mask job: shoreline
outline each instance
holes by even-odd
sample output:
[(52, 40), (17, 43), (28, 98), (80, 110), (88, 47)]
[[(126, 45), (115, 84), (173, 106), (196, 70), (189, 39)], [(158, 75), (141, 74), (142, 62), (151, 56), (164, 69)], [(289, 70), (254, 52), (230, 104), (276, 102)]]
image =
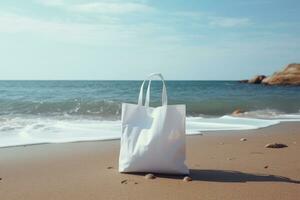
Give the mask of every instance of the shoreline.
[[(40, 130), (34, 130), (34, 126), (41, 126), (40, 124), (30, 125), (31, 128), (19, 131), (15, 133), (14, 132), (5, 134), (0, 144), (0, 149), (21, 146), (26, 146), (44, 144), (58, 144), (80, 142), (115, 140), (120, 140), (121, 121), (109, 121), (110, 125), (105, 125), (106, 121), (102, 122), (94, 121), (92, 123), (92, 129), (88, 129), (90, 124), (84, 124), (82, 128), (80, 124), (65, 124), (70, 128), (61, 129), (57, 129), (58, 132), (52, 132), (51, 128), (49, 133), (44, 127)], [(224, 116), (217, 118), (203, 118), (199, 117), (189, 118), (186, 123), (186, 135), (200, 135), (206, 132), (210, 134), (214, 132), (230, 132), (239, 131), (256, 130), (269, 127), (283, 123), (290, 122), (300, 122), (300, 118), (272, 119), (254, 118), (243, 116), (224, 115)], [(55, 129), (56, 123), (57, 122), (53, 122)], [(60, 136), (64, 134), (64, 138)]]
[[(5, 200), (24, 199), (36, 200), (41, 199), (129, 199), (199, 199), (241, 199), (245, 200), (250, 199), (283, 199), (296, 200), (300, 195), (300, 142), (300, 122), (287, 122), (269, 127), (255, 130), (235, 131), (219, 131), (188, 136), (186, 153), (188, 165), (191, 171), (192, 182), (183, 182), (181, 176), (158, 175), (155, 180), (146, 180), (142, 174), (120, 174), (117, 170), (118, 165), (119, 141), (115, 140), (35, 145), (6, 148), (0, 148), (0, 198)], [(270, 149), (263, 147), (268, 143), (279, 142), (287, 144), (288, 148), (276, 149)], [(246, 138), (248, 141), (240, 141), (240, 138)]]

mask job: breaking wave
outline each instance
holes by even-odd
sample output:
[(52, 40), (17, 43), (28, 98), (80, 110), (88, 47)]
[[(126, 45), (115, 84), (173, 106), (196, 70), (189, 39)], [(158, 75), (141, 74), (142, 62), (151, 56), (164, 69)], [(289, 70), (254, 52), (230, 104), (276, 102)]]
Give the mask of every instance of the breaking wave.
[[(107, 140), (116, 139), (120, 139), (121, 127), (121, 120), (103, 120), (99, 118), (85, 118), (70, 116), (64, 116), (46, 117), (42, 116), (38, 117), (34, 115), (7, 115), (5, 116), (0, 116), (0, 147), (47, 143), (60, 143), (82, 141)], [(266, 112), (258, 111), (246, 113), (238, 117), (235, 117), (227, 115), (220, 117), (187, 117), (186, 122), (186, 131), (188, 135), (193, 134), (198, 134), (202, 131), (242, 130), (248, 130), (262, 128), (277, 124), (283, 121), (300, 121), (300, 114), (285, 114), (269, 115), (265, 116)], [(259, 118), (253, 118), (254, 114)]]

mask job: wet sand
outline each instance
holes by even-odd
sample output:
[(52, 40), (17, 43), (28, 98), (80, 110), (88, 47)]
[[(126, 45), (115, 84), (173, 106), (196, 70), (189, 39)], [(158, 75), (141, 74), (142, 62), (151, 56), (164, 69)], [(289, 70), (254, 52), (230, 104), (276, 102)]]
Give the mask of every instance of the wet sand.
[[(300, 122), (287, 122), (258, 130), (240, 131), (226, 131), (203, 133), (203, 135), (187, 136), (187, 163), (191, 171), (192, 182), (184, 182), (181, 176), (174, 176), (156, 175), (157, 179), (149, 180), (145, 179), (143, 174), (121, 174), (117, 172), (119, 147), (119, 140), (72, 143), (62, 144), (47, 144), (4, 148), (0, 149), (0, 200), (13, 200), (28, 199), (32, 200), (79, 199), (176, 199), (203, 199), (207, 200), (214, 199), (230, 200), (235, 199), (263, 199), (282, 200), (287, 199), (291, 200), (300, 198)], [(264, 147), (267, 143), (278, 142), (288, 144), (288, 148), (276, 149), (269, 149)], [(248, 141), (239, 141), (245, 137)]]

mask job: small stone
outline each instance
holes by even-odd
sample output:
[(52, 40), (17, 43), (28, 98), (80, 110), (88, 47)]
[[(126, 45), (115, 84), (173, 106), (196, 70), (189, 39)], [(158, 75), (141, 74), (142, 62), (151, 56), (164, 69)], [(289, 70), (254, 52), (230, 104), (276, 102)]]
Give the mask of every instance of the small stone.
[(241, 109), (235, 109), (237, 110), (233, 111), (232, 115), (239, 115), (243, 113), (245, 113), (245, 111)]
[(183, 179), (184, 182), (188, 182), (192, 181), (192, 178), (188, 176), (185, 176)]
[(265, 148), (282, 148), (289, 147), (285, 144), (279, 143), (271, 143), (273, 144), (269, 144), (265, 145)]
[(263, 167), (265, 168), (266, 169), (270, 166), (267, 165)]
[(128, 180), (126, 179), (124, 180), (123, 181), (122, 179), (121, 184), (127, 184)]
[(247, 139), (245, 138), (241, 138), (240, 141), (247, 141)]
[(156, 177), (152, 174), (146, 174), (145, 177), (147, 179), (155, 179)]
[(114, 167), (111, 166), (107, 167), (107, 169), (114, 169), (112, 168)]
[(134, 182), (134, 184), (138, 184), (138, 182)]
[(227, 160), (234, 160), (236, 158), (227, 158)]

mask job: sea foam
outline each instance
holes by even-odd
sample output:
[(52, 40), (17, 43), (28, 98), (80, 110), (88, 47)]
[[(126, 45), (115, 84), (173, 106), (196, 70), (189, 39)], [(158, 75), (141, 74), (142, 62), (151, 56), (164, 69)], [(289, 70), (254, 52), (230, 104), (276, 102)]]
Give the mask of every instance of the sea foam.
[[(108, 140), (115, 139), (119, 139), (121, 134), (121, 120), (108, 121), (89, 119), (58, 118), (42, 117), (19, 116), (15, 117), (10, 116), (10, 117), (0, 118), (0, 147), (4, 147), (24, 145), (48, 143), (61, 143), (83, 141)], [(187, 117), (186, 122), (186, 129), (187, 135), (199, 134), (202, 131), (208, 131), (237, 130), (248, 130), (262, 128), (277, 124), (283, 121), (300, 121), (300, 114), (282, 114), (269, 119), (263, 119), (244, 117), (235, 117), (227, 115), (226, 116), (209, 118), (199, 117)]]

